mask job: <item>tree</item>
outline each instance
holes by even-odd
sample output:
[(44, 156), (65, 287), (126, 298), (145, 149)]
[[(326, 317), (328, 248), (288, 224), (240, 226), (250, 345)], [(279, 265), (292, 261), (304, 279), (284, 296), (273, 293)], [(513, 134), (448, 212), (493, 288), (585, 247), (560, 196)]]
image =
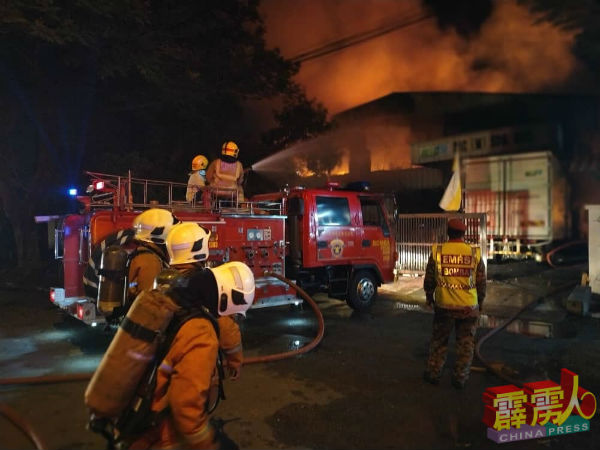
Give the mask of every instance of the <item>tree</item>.
[(0, 168), (0, 193), (5, 199), (7, 210), (14, 215), (23, 262), (33, 257), (33, 245), (27, 247), (35, 213), (65, 211), (67, 204), (57, 199), (70, 183), (83, 185), (82, 168), (121, 174), (131, 167), (135, 175), (184, 181), (192, 156), (203, 152), (209, 159), (217, 156), (222, 142), (227, 139), (242, 141), (242, 157), (249, 161), (262, 144), (252, 141), (242, 119), (246, 101), (258, 99), (277, 99), (285, 105), (276, 119), (285, 137), (280, 144), (299, 138), (323, 125), (325, 112), (316, 102), (308, 100), (292, 79), (299, 66), (285, 60), (279, 52), (265, 47), (263, 22), (258, 12), (258, 0), (100, 0), (93, 2), (81, 0), (17, 0), (0, 4), (0, 107), (4, 119), (0, 125), (0, 147), (5, 158)]

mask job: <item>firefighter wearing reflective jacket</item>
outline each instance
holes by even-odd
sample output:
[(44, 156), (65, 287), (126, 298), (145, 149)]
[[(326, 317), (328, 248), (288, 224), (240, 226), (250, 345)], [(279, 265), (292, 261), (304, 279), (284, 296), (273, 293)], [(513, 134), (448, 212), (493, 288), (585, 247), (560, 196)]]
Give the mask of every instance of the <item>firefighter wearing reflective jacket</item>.
[(474, 248), (464, 242), (465, 224), (459, 219), (450, 219), (448, 223), (448, 242), (441, 244), (434, 244), (427, 266), (424, 282), (427, 304), (434, 307), (433, 327), (428, 360), (424, 379), (433, 384), (439, 383), (446, 357), (449, 337), (453, 328), (455, 329), (456, 359), (451, 384), (458, 389), (463, 388), (469, 376), (474, 350), (474, 339), (479, 315), (486, 293), (486, 271), (479, 248)]
[[(165, 243), (166, 234), (177, 220), (169, 211), (162, 209), (149, 209), (136, 216), (133, 222), (133, 232), (121, 232), (116, 236), (123, 236), (108, 246), (103, 242), (99, 265), (90, 258), (95, 267), (99, 267), (98, 273), (97, 302), (98, 308), (106, 315), (120, 317), (139, 293), (144, 290), (152, 289), (155, 277), (165, 268), (169, 266)], [(93, 272), (86, 275), (92, 276)]]
[(135, 231), (135, 239), (143, 244), (135, 250), (130, 262), (128, 274), (128, 298), (135, 298), (141, 291), (152, 289), (157, 275), (168, 266), (168, 257), (165, 243), (167, 235), (173, 226), (180, 221), (168, 210), (157, 208), (153, 208), (143, 212), (136, 217), (133, 222), (133, 227)]
[[(219, 427), (214, 426), (208, 417), (208, 399), (218, 358), (219, 336), (223, 332), (210, 317), (224, 317), (240, 314), (244, 315), (251, 305), (254, 297), (254, 279), (251, 271), (244, 263), (233, 262), (209, 269), (196, 267), (185, 271), (171, 285), (166, 287), (165, 293), (184, 309), (202, 307), (208, 315), (198, 316), (185, 320), (177, 332), (167, 353), (158, 367), (155, 389), (151, 407), (161, 419), (130, 446), (131, 449), (158, 448), (211, 449), (239, 448)], [(172, 267), (193, 265), (207, 258), (209, 233), (196, 223), (184, 223), (173, 228), (167, 238), (167, 246)]]
[(195, 199), (197, 192), (201, 190), (201, 188), (205, 186), (206, 182), (206, 169), (208, 165), (208, 159), (203, 155), (198, 155), (193, 158), (191, 170), (188, 181), (186, 193), (186, 201), (191, 202)]
[(244, 196), (242, 184), (243, 183), (244, 171), (242, 164), (238, 161), (239, 149), (236, 143), (232, 141), (227, 141), (222, 145), (221, 157), (211, 162), (207, 169), (206, 178), (208, 184), (213, 187), (237, 190), (238, 201), (244, 201)]

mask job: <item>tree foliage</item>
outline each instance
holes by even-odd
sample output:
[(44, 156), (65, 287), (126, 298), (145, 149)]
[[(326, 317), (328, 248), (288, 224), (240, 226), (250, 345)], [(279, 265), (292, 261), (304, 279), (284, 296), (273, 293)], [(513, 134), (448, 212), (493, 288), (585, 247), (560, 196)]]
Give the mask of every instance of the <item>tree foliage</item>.
[[(5, 158), (0, 168), (0, 195), (7, 198), (7, 211), (18, 211), (22, 222), (31, 221), (34, 214), (66, 206), (52, 201), (72, 182), (82, 186), (81, 169), (120, 174), (132, 168), (134, 175), (185, 181), (190, 161), (199, 152), (211, 159), (216, 157), (224, 140), (233, 139), (240, 145), (242, 162), (249, 164), (257, 157), (326, 127), (326, 111), (314, 100), (308, 100), (292, 78), (299, 69), (298, 65), (284, 59), (277, 49), (266, 49), (264, 37), (265, 29), (258, 11), (258, 0), (14, 0), (0, 3), (0, 147)], [(249, 101), (271, 99), (283, 107), (275, 114), (276, 130), (261, 142), (259, 132), (244, 123), (244, 110)], [(28, 206), (25, 210), (17, 199), (25, 199)]]

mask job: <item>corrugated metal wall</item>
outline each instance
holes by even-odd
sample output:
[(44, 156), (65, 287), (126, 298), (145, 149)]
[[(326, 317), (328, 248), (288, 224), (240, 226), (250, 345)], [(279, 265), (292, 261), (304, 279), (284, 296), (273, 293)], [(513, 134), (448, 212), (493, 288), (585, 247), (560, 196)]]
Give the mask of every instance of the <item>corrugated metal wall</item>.
[(467, 230), (465, 234), (465, 241), (470, 244), (480, 246), (483, 259), (487, 261), (487, 245), (486, 214), (482, 213), (456, 214), (439, 213), (441, 214), (401, 214), (396, 217), (396, 238), (398, 254), (398, 260), (396, 264), (397, 274), (419, 274), (424, 273), (433, 243), (444, 243), (447, 239), (447, 223), (450, 218), (461, 218), (467, 224)]

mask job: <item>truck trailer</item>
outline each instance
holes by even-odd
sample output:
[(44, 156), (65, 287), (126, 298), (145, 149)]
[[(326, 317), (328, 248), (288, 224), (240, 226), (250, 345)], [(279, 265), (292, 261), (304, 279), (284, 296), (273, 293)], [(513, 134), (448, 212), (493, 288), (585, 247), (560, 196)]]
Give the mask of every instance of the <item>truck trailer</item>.
[(558, 162), (550, 151), (535, 152), (471, 158), (463, 159), (462, 166), (465, 181), (464, 196), (464, 208), (466, 213), (487, 213), (488, 248), (488, 258), (500, 259), (514, 257), (534, 257), (541, 261), (544, 246), (554, 241), (563, 239), (568, 237), (570, 215), (567, 207), (568, 185)]

